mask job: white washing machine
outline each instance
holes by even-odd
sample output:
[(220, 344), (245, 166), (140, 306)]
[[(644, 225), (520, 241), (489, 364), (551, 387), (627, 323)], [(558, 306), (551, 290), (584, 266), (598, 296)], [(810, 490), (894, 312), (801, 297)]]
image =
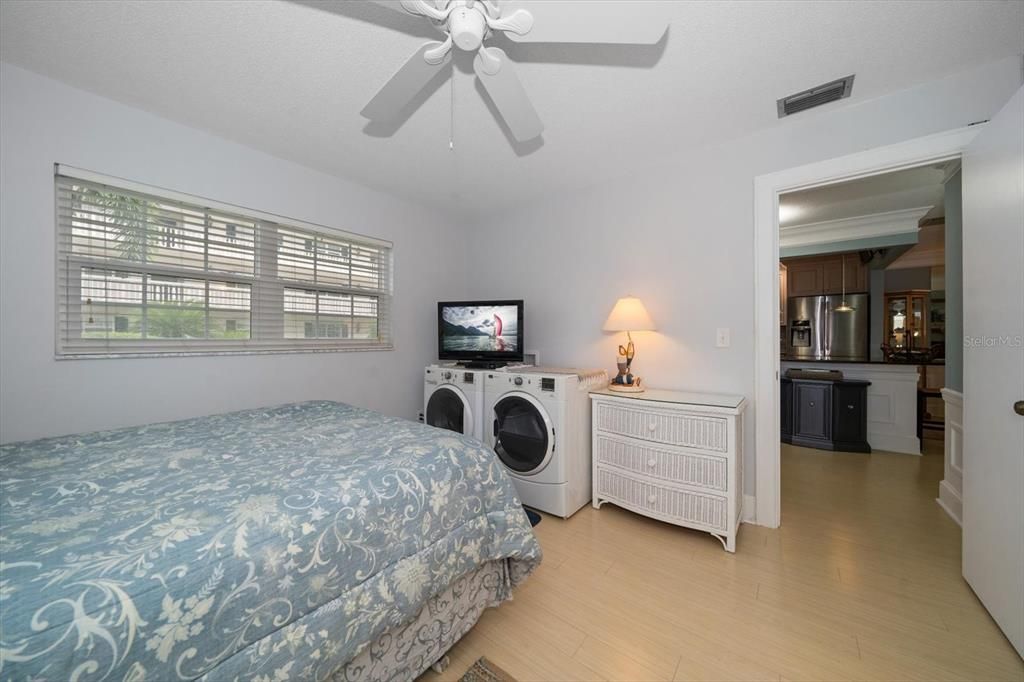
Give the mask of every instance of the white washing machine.
[(484, 372), (443, 365), (430, 365), (424, 369), (424, 422), (429, 425), (458, 432), (483, 441), (483, 412)]
[(523, 368), (504, 371), (486, 371), (484, 378), (485, 438), (507, 469), (524, 505), (567, 519), (591, 500), (591, 444), (589, 390), (607, 384), (607, 374), (602, 371), (587, 372), (552, 368)]

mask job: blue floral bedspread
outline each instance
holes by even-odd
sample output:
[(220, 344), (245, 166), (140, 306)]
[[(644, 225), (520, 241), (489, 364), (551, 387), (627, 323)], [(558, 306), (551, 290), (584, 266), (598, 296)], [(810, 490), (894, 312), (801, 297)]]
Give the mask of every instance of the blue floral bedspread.
[(413, 619), (428, 599), (486, 562), (505, 559), (503, 599), (540, 562), (541, 552), (510, 481), (492, 451), (472, 439), (339, 403), (318, 401), (119, 430), (0, 446), (0, 677), (4, 680), (119, 680), (250, 679), (266, 682), (328, 678), (382, 632)]

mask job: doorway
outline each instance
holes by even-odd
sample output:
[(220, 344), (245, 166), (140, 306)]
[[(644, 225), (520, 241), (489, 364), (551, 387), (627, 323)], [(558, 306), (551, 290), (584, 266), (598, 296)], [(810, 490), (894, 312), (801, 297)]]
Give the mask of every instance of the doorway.
[(776, 527), (781, 523), (780, 364), (781, 343), (779, 329), (781, 302), (779, 283), (780, 226), (779, 213), (781, 195), (933, 164), (942, 164), (959, 160), (965, 148), (979, 132), (978, 127), (968, 127), (907, 142), (766, 175), (755, 178), (755, 401), (757, 410), (755, 419), (756, 501), (755, 520), (758, 525)]
[(965, 579), (1020, 657), (1024, 657), (1024, 612), (1018, 608), (1024, 600), (1024, 502), (1018, 486), (1024, 474), (1024, 399), (1024, 300), (1017, 295), (1024, 290), (1024, 272), (1020, 268), (1020, 254), (1024, 252), (1024, 133), (1024, 88), (1020, 88), (989, 122), (833, 160), (758, 177), (755, 181), (755, 350), (756, 522), (774, 528), (781, 522), (780, 503), (779, 410), (778, 257), (779, 196), (786, 193), (923, 165), (963, 159), (963, 220), (968, 238), (963, 240), (963, 427), (967, 440), (963, 462), (962, 546), (957, 551), (956, 574)]
[[(944, 415), (942, 389), (948, 385), (960, 392), (960, 345), (955, 343), (948, 364), (951, 376), (947, 384), (946, 326), (948, 281), (951, 327), (959, 329), (961, 291), (959, 194), (960, 164), (956, 159), (780, 195), (780, 281), (781, 427), (783, 443), (823, 450), (869, 453), (875, 451), (920, 455), (924, 452), (943, 454)], [(947, 238), (953, 267), (946, 270)], [(947, 203), (952, 214), (947, 229)]]

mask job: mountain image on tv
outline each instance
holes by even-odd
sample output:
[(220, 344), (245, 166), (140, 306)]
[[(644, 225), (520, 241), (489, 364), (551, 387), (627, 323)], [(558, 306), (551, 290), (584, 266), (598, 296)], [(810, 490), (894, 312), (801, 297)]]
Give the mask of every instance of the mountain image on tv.
[(448, 306), (443, 309), (441, 325), (443, 349), (447, 351), (507, 352), (517, 352), (518, 332), (518, 308), (514, 306)]

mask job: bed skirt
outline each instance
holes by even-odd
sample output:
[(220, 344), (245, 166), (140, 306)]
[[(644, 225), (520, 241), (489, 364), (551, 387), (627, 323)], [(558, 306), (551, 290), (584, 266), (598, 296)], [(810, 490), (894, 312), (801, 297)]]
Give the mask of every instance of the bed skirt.
[(510, 598), (507, 559), (489, 562), (457, 580), (447, 589), (429, 600), (414, 619), (406, 624), (387, 631), (373, 640), (353, 659), (340, 669), (330, 678), (330, 682), (382, 681), (395, 682), (413, 680), (446, 654), (451, 647), (474, 626), (485, 608), (497, 605)]

